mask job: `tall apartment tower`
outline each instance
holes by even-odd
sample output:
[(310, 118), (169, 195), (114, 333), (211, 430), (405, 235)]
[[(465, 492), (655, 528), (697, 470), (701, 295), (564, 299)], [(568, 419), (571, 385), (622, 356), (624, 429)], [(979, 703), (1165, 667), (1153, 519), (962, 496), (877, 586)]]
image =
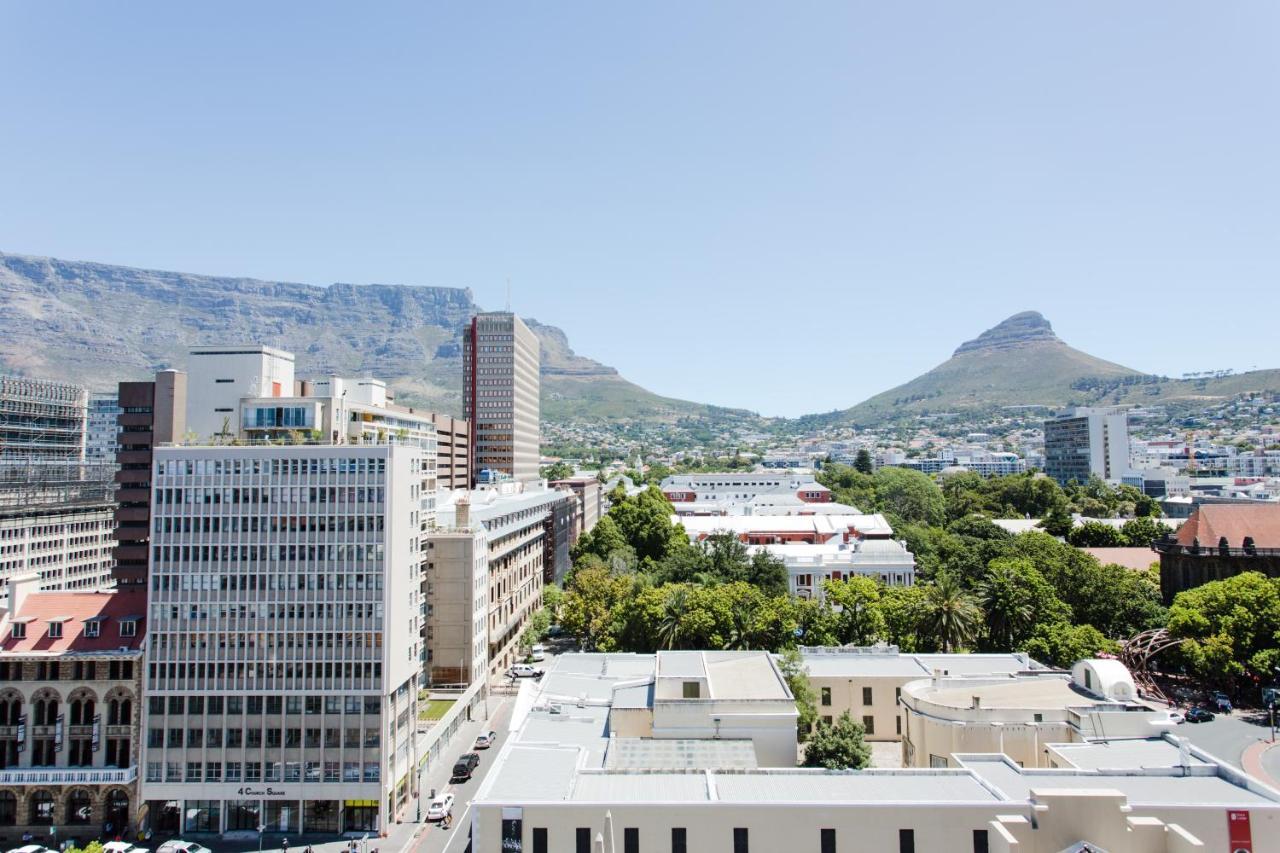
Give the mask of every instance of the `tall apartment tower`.
[(464, 417), (471, 425), (471, 482), (474, 487), (483, 471), (501, 472), (520, 482), (533, 482), (539, 478), (540, 382), (540, 345), (538, 339), (518, 317), (509, 312), (489, 312), (474, 316), (464, 336)]
[(1082, 483), (1094, 476), (1110, 481), (1119, 481), (1130, 468), (1130, 453), (1127, 414), (1122, 408), (1089, 408), (1079, 407), (1044, 422), (1045, 454), (1045, 472), (1063, 485), (1072, 480)]
[(421, 576), (427, 518), (425, 481), (435, 478), (432, 448), (385, 442), (372, 444), (169, 447), (156, 448), (148, 641), (146, 654), (142, 798), (164, 832), (266, 831), (284, 833), (380, 832), (402, 816), (417, 790), (416, 718), (421, 659)]
[(147, 577), (150, 533), (152, 458), (155, 445), (178, 442), (186, 431), (187, 374), (173, 369), (157, 372), (152, 382), (123, 382), (118, 385), (118, 416), (115, 527), (114, 565), (112, 574), (118, 588), (145, 587)]

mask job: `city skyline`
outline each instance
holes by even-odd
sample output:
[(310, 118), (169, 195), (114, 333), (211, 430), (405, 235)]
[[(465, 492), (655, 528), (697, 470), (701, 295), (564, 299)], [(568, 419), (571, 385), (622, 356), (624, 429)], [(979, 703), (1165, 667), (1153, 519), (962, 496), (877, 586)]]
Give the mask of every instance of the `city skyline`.
[[(16, 39), (0, 62), (7, 79), (41, 81), (6, 93), (25, 130), (0, 140), (0, 157), (13, 166), (0, 226), (3, 250), (202, 273), (314, 282), (390, 282), (471, 287), (481, 308), (513, 310), (564, 328), (578, 351), (667, 396), (790, 415), (848, 406), (939, 364), (955, 345), (1019, 310), (1040, 310), (1071, 345), (1142, 371), (1161, 373), (1272, 366), (1251, 336), (1184, 336), (1176, 348), (1156, 328), (1186, 328), (1188, 310), (1226, 292), (1263, 315), (1280, 307), (1269, 235), (1280, 220), (1280, 171), (1269, 154), (1280, 140), (1280, 121), (1265, 109), (1278, 69), (1267, 37), (1280, 13), (1263, 3), (1224, 10), (1181, 4), (1039, 8), (987, 12), (938, 4), (926, 14), (829, 4), (781, 17), (761, 7), (704, 6), (694, 10), (507, 9), (493, 16), (471, 10), (317, 10), (303, 21), (283, 10), (258, 10), (246, 30), (235, 16), (139, 5), (111, 11), (88, 5), (9, 4), (1, 15)], [(815, 389), (786, 381), (801, 359), (762, 347), (820, 319), (847, 332), (815, 352), (842, 380)], [(714, 375), (677, 370), (691, 352), (714, 358)]]

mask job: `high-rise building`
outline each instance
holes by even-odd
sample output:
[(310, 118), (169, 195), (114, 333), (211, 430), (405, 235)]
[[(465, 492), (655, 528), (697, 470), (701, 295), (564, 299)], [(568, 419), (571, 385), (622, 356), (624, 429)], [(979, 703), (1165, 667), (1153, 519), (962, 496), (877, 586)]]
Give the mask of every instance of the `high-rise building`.
[(539, 476), (540, 386), (540, 345), (538, 339), (518, 317), (509, 312), (478, 313), (472, 320), (464, 336), (464, 415), (471, 425), (471, 483), (476, 485), (482, 471), (502, 472), (520, 482), (534, 482)]
[(470, 467), (469, 463), (470, 443), (470, 428), (467, 420), (433, 413), (432, 420), (436, 427), (437, 437), (437, 475), (440, 488), (449, 490), (470, 488)]
[(88, 411), (85, 462), (114, 465), (118, 451), (119, 409), (118, 395), (114, 393), (97, 393), (90, 396)]
[(199, 824), (154, 827), (162, 831), (254, 831), (261, 825), (274, 832), (376, 832), (390, 827), (416, 793), (416, 727), (421, 651), (423, 528), (435, 526), (426, 500), (426, 471), (434, 475), (434, 452), (413, 444), (412, 443), (156, 447), (147, 656), (143, 796), (151, 814), (171, 813)]
[(1129, 469), (1129, 442), (1127, 414), (1122, 408), (1089, 408), (1079, 407), (1044, 422), (1045, 456), (1045, 472), (1063, 485), (1073, 480), (1084, 484), (1092, 475), (1110, 481), (1119, 481)]
[(43, 591), (60, 591), (104, 589), (112, 586), (113, 569), (114, 521), (109, 482), (95, 481), (84, 485), (90, 487), (56, 503), (12, 501), (13, 491), (0, 488), (0, 590), (13, 578), (33, 574), (39, 576), (39, 589)]
[(117, 586), (123, 588), (145, 584), (148, 566), (151, 508), (152, 452), (156, 445), (179, 441), (186, 432), (187, 374), (173, 369), (157, 372), (153, 381), (120, 383), (118, 387), (119, 423), (116, 481), (115, 533), (114, 566), (112, 570)]
[(88, 392), (86, 388), (66, 383), (12, 376), (0, 376), (0, 462), (30, 464), (84, 462), (88, 405)]

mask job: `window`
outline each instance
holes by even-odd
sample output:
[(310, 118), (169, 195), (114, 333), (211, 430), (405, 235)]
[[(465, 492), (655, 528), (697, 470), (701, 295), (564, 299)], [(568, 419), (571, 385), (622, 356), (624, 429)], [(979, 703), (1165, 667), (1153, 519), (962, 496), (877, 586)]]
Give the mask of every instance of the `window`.
[(864, 716), (862, 718), (863, 727), (866, 735), (875, 735), (875, 721), (874, 716)]
[(535, 827), (532, 831), (532, 841), (533, 853), (549, 853), (547, 828), (543, 827)]
[(628, 827), (624, 829), (624, 853), (639, 853), (639, 830), (635, 827)]
[(733, 845), (734, 853), (749, 853), (748, 838), (748, 829), (739, 827), (733, 829)]
[(914, 829), (899, 829), (899, 853), (915, 853)]
[(895, 716), (895, 724), (896, 734), (900, 736), (902, 733), (902, 718), (898, 716)]
[(930, 768), (944, 768), (948, 767), (948, 761), (946, 757), (939, 756), (935, 754), (930, 754)]
[(687, 681), (682, 684), (683, 690), (683, 698), (688, 699), (696, 699), (700, 698), (700, 684), (696, 681)]
[(1043, 722), (1043, 713), (1035, 713), (1033, 716), (1034, 722), (1039, 723)]
[(873, 705), (873, 692), (871, 687), (862, 687), (862, 705)]
[(224, 704), (223, 697), (219, 696), (210, 696), (208, 699), (208, 706), (207, 710), (210, 715), (222, 715)]
[(988, 831), (984, 829), (975, 829), (973, 832), (973, 849), (974, 853), (988, 853), (989, 848), (988, 835)]
[(837, 853), (836, 840), (836, 830), (833, 828), (822, 828), (820, 831), (820, 853)]
[(133, 620), (119, 622), (119, 635), (123, 638), (131, 638), (136, 636), (137, 623)]
[(14, 639), (24, 639), (26, 636), (26, 627), (25, 623), (14, 623), (11, 627), (11, 637)]
[(821, 687), (821, 706), (830, 706), (832, 702), (831, 689), (830, 687)]
[(687, 829), (679, 826), (671, 829), (671, 853), (688, 853), (687, 840)]
[(84, 634), (86, 638), (96, 638), (100, 636), (100, 622), (96, 621), (90, 621), (85, 623), (84, 628)]
[(580, 827), (575, 829), (575, 853), (591, 853), (591, 833), (590, 828)]

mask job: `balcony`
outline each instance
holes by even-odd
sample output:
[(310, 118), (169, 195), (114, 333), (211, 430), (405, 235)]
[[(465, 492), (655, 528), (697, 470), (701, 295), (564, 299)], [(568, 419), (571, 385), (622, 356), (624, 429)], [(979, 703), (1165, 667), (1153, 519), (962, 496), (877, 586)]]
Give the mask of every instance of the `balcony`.
[(11, 768), (0, 771), (0, 786), (9, 785), (24, 786), (28, 785), (111, 784), (129, 784), (137, 778), (137, 767), (133, 766), (128, 768)]

